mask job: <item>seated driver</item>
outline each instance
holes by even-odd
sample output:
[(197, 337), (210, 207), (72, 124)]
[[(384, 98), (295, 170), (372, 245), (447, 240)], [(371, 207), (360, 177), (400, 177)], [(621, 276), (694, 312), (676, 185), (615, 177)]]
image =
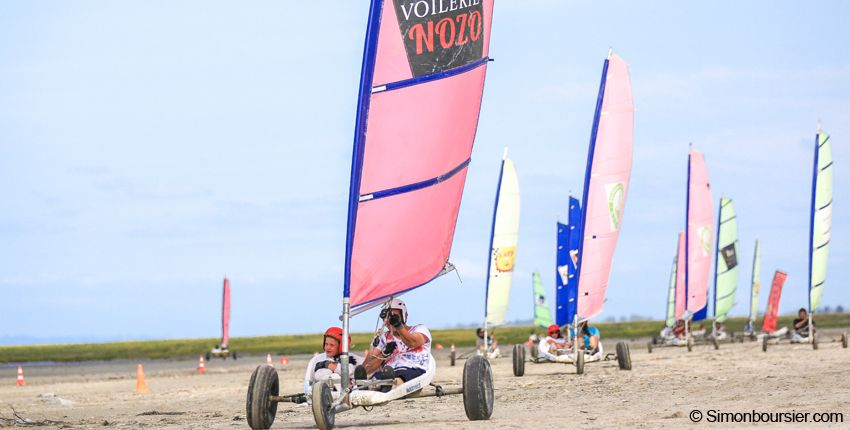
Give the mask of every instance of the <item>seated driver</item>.
[(601, 358), (602, 351), (601, 338), (601, 334), (597, 327), (589, 327), (587, 320), (586, 320), (579, 323), (578, 328), (578, 333), (581, 338), (577, 341), (581, 342), (582, 348), (586, 353), (592, 356)]
[(567, 349), (569, 345), (563, 336), (558, 325), (554, 324), (548, 327), (547, 332), (548, 335), (544, 338), (539, 340), (538, 347), (538, 358), (551, 361), (558, 361), (557, 357), (561, 355), (565, 355), (569, 353)]
[[(806, 341), (810, 336), (809, 317), (806, 308), (800, 308), (798, 312), (798, 318), (794, 319), (792, 325), (792, 335), (791, 342), (798, 343)], [(816, 331), (815, 322), (813, 319), (811, 323), (813, 331)]]
[[(342, 366), (340, 364), (340, 356), (342, 349), (342, 340), (343, 330), (338, 327), (329, 327), (324, 334), (323, 348), (324, 352), (313, 357), (308, 364), (304, 380), (304, 392), (306, 396), (305, 400), (311, 396), (313, 384), (330, 379), (332, 379), (337, 386), (340, 383)], [(349, 369), (349, 375), (353, 375), (355, 365), (363, 363), (363, 358), (355, 354), (349, 353), (348, 363)], [(352, 345), (349, 335), (349, 350)]]
[(398, 299), (393, 299), (381, 310), (381, 316), (387, 330), (377, 338), (364, 364), (366, 373), (371, 376), (384, 366), (392, 369), (391, 375), (383, 375), (393, 377), (395, 387), (422, 375), (427, 371), (429, 365), (431, 344), (431, 333), (425, 325), (408, 326), (408, 311), (404, 302)]
[(491, 332), (487, 334), (487, 344), (485, 348), (484, 341), (485, 333), (483, 329), (479, 327), (476, 331), (476, 346), (480, 354), (486, 353), (489, 358), (496, 358), (501, 356), (497, 341)]
[(715, 321), (714, 324), (714, 334), (715, 338), (720, 339), (725, 339), (727, 336), (725, 324), (721, 322)]

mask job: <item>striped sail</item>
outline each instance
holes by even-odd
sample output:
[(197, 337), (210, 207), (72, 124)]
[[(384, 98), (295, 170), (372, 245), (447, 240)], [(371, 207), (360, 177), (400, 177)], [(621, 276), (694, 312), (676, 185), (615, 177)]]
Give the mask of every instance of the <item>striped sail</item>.
[(760, 287), (760, 252), (759, 241), (756, 239), (754, 253), (752, 274), (751, 289), (751, 298), (749, 318), (750, 324), (752, 327), (757, 317), (758, 300)]
[(718, 217), (715, 274), (714, 280), (715, 286), (714, 296), (715, 300), (714, 309), (714, 314), (716, 322), (724, 322), (730, 309), (734, 306), (737, 287), (739, 270), (738, 263), (738, 239), (737, 224), (733, 201), (725, 197), (721, 197)]
[(448, 261), (479, 116), (487, 66), (493, 1), (460, 2), (455, 7), (423, 12), (433, 4), (414, 3), (398, 0), (372, 0), (368, 17), (356, 116), (348, 210), (344, 273), (343, 301), (355, 309), (424, 285), (449, 269)]
[(676, 272), (678, 255), (676, 255), (673, 260), (669, 285), (666, 316), (666, 327), (674, 327), (676, 320), (675, 316), (676, 288)]
[(495, 202), (494, 213), (491, 235), (491, 241), (486, 292), (485, 318), (488, 325), (504, 325), (507, 311), (517, 248), (520, 210), (520, 197), (518, 180), (514, 164), (507, 156), (507, 150), (505, 150)]
[(549, 307), (546, 301), (545, 292), (541, 281), (539, 272), (535, 271), (533, 275), (534, 313), (534, 324), (536, 327), (545, 328), (549, 326), (553, 323)]
[(584, 186), (577, 276), (578, 287), (577, 314), (581, 320), (590, 319), (602, 311), (617, 240), (622, 224), (631, 171), (634, 121), (634, 110), (628, 66), (619, 56), (610, 53), (605, 61), (591, 136)]
[(707, 299), (713, 247), (714, 227), (710, 185), (707, 168), (703, 154), (691, 147), (689, 155), (688, 172), (687, 215), (685, 237), (686, 243), (685, 249), (686, 257), (685, 264), (686, 310), (692, 315), (695, 322), (706, 318), (707, 311)]
[(810, 228), (809, 261), (809, 309), (810, 313), (815, 311), (820, 303), (826, 279), (827, 265), (832, 220), (833, 182), (833, 164), (830, 137), (820, 129), (816, 136)]

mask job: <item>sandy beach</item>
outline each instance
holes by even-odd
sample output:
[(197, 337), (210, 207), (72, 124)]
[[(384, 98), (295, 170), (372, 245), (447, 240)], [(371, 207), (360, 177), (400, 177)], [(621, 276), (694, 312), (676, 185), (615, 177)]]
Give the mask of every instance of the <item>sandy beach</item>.
[[(840, 347), (840, 330), (823, 331), (819, 350), (812, 350), (811, 345), (775, 345), (766, 354), (756, 342), (724, 344), (716, 351), (709, 345), (697, 345), (690, 354), (683, 348), (659, 348), (648, 354), (645, 340), (630, 342), (633, 371), (620, 371), (615, 361), (588, 364), (584, 376), (576, 376), (574, 367), (560, 364), (527, 364), (525, 377), (513, 377), (510, 355), (492, 361), (495, 377), (495, 411), (490, 421), (469, 422), (465, 417), (461, 396), (398, 401), (370, 412), (360, 409), (337, 415), (337, 428), (406, 428), (429, 429), (446, 428), (527, 428), (531, 426), (601, 428), (753, 427), (751, 423), (736, 424), (707, 422), (709, 410), (725, 412), (839, 412), (845, 414), (845, 424), (804, 424), (816, 428), (850, 428), (850, 380), (848, 373), (850, 350)], [(13, 419), (13, 410), (21, 417), (48, 424), (45, 428), (84, 428), (247, 429), (245, 406), (247, 386), (252, 369), (266, 360), (264, 356), (247, 356), (235, 361), (211, 360), (206, 375), (196, 373), (197, 361), (142, 361), (150, 394), (135, 394), (135, 362), (121, 361), (100, 363), (32, 364), (25, 366), (26, 387), (15, 387), (16, 366), (4, 365), (0, 390), (0, 418)], [(273, 428), (313, 429), (313, 418), (309, 408), (281, 402)], [(283, 393), (299, 392), (308, 356), (292, 357), (285, 367), (275, 358)], [(438, 371), (436, 382), (447, 386), (460, 384), (463, 361), (450, 368), (447, 350), (437, 351)], [(703, 420), (697, 425), (689, 418), (692, 410), (703, 412)], [(769, 427), (800, 428), (800, 424), (786, 423)], [(614, 351), (614, 340), (606, 340), (606, 352)]]

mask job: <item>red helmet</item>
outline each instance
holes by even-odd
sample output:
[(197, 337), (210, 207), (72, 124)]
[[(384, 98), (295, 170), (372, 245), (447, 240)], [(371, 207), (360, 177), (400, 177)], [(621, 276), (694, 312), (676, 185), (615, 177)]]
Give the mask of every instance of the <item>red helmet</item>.
[[(324, 337), (330, 337), (338, 341), (341, 347), (342, 339), (343, 329), (338, 327), (329, 327), (324, 334)], [(349, 344), (349, 348), (352, 344), (350, 335), (349, 334), (348, 338)]]
[(553, 324), (548, 327), (547, 334), (551, 335), (551, 334), (560, 332), (560, 329), (558, 325), (557, 324)]

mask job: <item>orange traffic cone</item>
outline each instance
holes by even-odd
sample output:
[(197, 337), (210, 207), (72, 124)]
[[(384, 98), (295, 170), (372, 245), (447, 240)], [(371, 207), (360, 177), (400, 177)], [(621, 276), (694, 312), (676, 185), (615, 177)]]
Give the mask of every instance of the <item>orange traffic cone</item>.
[(434, 348), (438, 350), (442, 350), (443, 348), (443, 347), (440, 343), (436, 343), (434, 347)]
[(456, 352), (456, 349), (454, 344), (451, 344), (450, 351), (452, 352)]
[(281, 357), (280, 359), (280, 363), (285, 366), (288, 365), (289, 361), (289, 358), (287, 357)]
[(198, 373), (205, 374), (206, 372), (206, 370), (204, 358), (203, 355), (199, 356), (199, 364), (197, 368)]
[(23, 370), (21, 365), (19, 365), (18, 368), (17, 373), (17, 377), (16, 386), (20, 387), (25, 385)]
[(137, 377), (135, 393), (147, 393), (150, 391), (147, 385), (146, 385), (143, 367), (142, 364), (137, 364)]
[(272, 361), (271, 354), (267, 354), (266, 364), (273, 367), (274, 366)]

